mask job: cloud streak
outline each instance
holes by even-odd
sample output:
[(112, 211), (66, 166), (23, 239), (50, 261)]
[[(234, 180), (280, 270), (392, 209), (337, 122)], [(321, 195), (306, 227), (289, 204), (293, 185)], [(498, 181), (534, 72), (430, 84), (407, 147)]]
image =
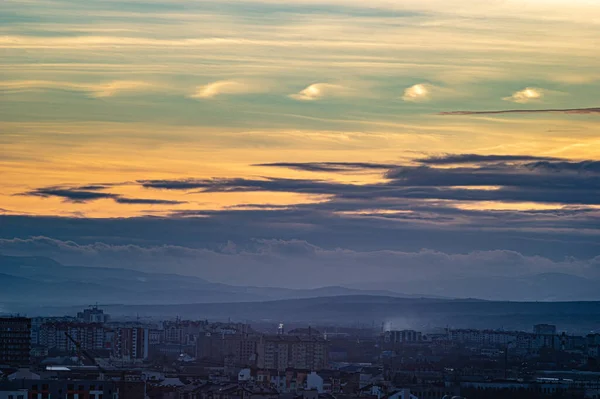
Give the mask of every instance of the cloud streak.
[(286, 169), (314, 172), (330, 172), (353, 173), (360, 171), (370, 171), (387, 170), (399, 166), (395, 164), (369, 163), (365, 162), (309, 162), (299, 163), (279, 162), (275, 163), (256, 164), (252, 166), (288, 168)]
[(432, 165), (445, 165), (454, 164), (477, 163), (511, 162), (528, 161), (557, 161), (561, 158), (525, 155), (491, 155), (469, 154), (445, 154), (447, 155), (433, 156), (425, 158), (416, 159), (415, 161), (420, 163)]
[(111, 97), (119, 94), (137, 92), (149, 90), (154, 86), (149, 83), (142, 81), (118, 80), (101, 83), (82, 83), (55, 81), (38, 80), (28, 80), (24, 81), (0, 81), (0, 91), (11, 93), (42, 90), (58, 90), (80, 92), (86, 93), (91, 97), (100, 98)]
[(103, 192), (98, 191), (106, 188), (106, 186), (98, 185), (91, 185), (75, 188), (51, 187), (41, 188), (19, 194), (19, 195), (43, 197), (43, 198), (58, 197), (68, 202), (79, 203), (84, 203), (104, 199), (110, 199), (120, 204), (135, 204), (158, 205), (175, 205), (188, 203), (183, 201), (158, 199), (130, 198), (126, 197), (119, 194)]
[(589, 108), (560, 108), (538, 109), (519, 109), (497, 110), (475, 111), (470, 110), (458, 111), (440, 112), (439, 115), (475, 115), (498, 114), (509, 114), (513, 113), (516, 114), (539, 113), (554, 113), (577, 114), (600, 114), (600, 107), (593, 107)]

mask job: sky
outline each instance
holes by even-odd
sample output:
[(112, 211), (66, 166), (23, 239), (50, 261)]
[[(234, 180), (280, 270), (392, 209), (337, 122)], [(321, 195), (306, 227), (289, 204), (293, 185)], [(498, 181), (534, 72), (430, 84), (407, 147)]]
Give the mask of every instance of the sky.
[(89, 2), (70, 0), (2, 0), (0, 10), (0, 253), (50, 256), (66, 264), (130, 268), (192, 275), (223, 283), (294, 287), (371, 284), (416, 281), (530, 276), (548, 272), (600, 279), (600, 3), (581, 0), (513, 0), (476, 2), (465, 0), (305, 0), (271, 1), (137, 0)]

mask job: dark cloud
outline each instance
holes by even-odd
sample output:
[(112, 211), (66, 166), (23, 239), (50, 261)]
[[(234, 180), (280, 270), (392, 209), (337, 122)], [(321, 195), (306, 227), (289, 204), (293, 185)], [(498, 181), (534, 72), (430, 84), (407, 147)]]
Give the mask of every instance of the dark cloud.
[(58, 197), (71, 202), (79, 202), (77, 203), (92, 201), (100, 199), (112, 199), (117, 197), (116, 194), (77, 189), (52, 187), (40, 188), (21, 194), (24, 195), (46, 197)]
[(72, 189), (85, 190), (102, 190), (111, 188), (117, 186), (125, 184), (123, 183), (102, 183), (98, 184), (92, 184), (79, 186), (75, 187), (71, 187)]
[(425, 158), (416, 159), (415, 161), (420, 163), (432, 165), (447, 165), (454, 164), (477, 163), (511, 162), (528, 161), (556, 161), (560, 158), (531, 156), (527, 155), (490, 155), (468, 154), (447, 154), (439, 156), (433, 156)]
[[(419, 166), (403, 166), (388, 171), (385, 176), (389, 181), (378, 183), (361, 185), (321, 180), (273, 178), (249, 179), (242, 178), (224, 179), (143, 181), (143, 186), (181, 190), (198, 189), (202, 192), (256, 192), (261, 191), (329, 195), (336, 198), (373, 200), (383, 198), (399, 198), (433, 200), (472, 201), (503, 201), (574, 204), (600, 204), (600, 173), (597, 161), (570, 162), (564, 161), (538, 161), (536, 162), (502, 163), (484, 163), (476, 166), (441, 168), (423, 165)], [(488, 189), (489, 185), (498, 189)]]
[(273, 178), (256, 179), (234, 178), (229, 179), (196, 179), (174, 180), (140, 180), (139, 182), (143, 187), (148, 188), (174, 190), (186, 190), (199, 189), (203, 192), (233, 192), (266, 191), (300, 192), (320, 194), (326, 191), (333, 193), (336, 187), (343, 187), (343, 184), (338, 184), (321, 180), (297, 179)]
[(564, 161), (562, 162), (558, 162), (538, 161), (540, 162), (529, 163), (525, 165), (525, 167), (533, 169), (546, 171), (551, 172), (560, 172), (564, 171), (581, 173), (586, 174), (600, 174), (600, 161), (593, 161), (571, 162)]
[(104, 189), (108, 186), (96, 185), (90, 185), (73, 188), (49, 187), (36, 189), (19, 195), (46, 197), (59, 197), (69, 202), (82, 203), (103, 199), (111, 199), (120, 204), (127, 204), (172, 205), (181, 204), (187, 202), (181, 201), (154, 199), (128, 198), (119, 194), (95, 191)]
[(170, 200), (154, 199), (130, 198), (124, 197), (118, 197), (113, 199), (114, 201), (121, 204), (132, 204), (165, 205), (174, 205), (188, 203), (185, 201)]
[(351, 172), (375, 170), (384, 170), (393, 168), (399, 165), (391, 164), (371, 163), (335, 162), (317, 162), (291, 163), (282, 162), (278, 163), (256, 164), (252, 166), (278, 167), (304, 171), (317, 172)]
[(597, 162), (588, 161), (580, 163), (558, 162), (539, 162), (514, 165), (496, 164), (473, 167), (435, 168), (427, 166), (408, 166), (395, 169), (388, 172), (385, 177), (395, 180), (389, 185), (446, 187), (459, 186), (507, 186), (533, 189), (538, 188), (568, 190), (600, 190), (600, 175), (597, 171)]
[(594, 107), (592, 108), (582, 108), (560, 109), (528, 109), (530, 110), (522, 109), (496, 110), (480, 111), (472, 111), (468, 110), (464, 111), (460, 111), (440, 112), (439, 115), (473, 115), (496, 114), (523, 113), (556, 113), (579, 114), (600, 114), (600, 107)]
[[(242, 246), (256, 239), (304, 240), (328, 249), (349, 248), (358, 251), (372, 251), (390, 249), (407, 252), (428, 248), (449, 253), (462, 253), (476, 250), (487, 251), (502, 248), (520, 252), (529, 256), (540, 255), (559, 260), (567, 256), (591, 258), (600, 254), (600, 210), (571, 208), (542, 211), (480, 211), (455, 208), (450, 202), (400, 198), (335, 198), (330, 201), (299, 205), (285, 209), (176, 210), (171, 217), (151, 217), (96, 219), (57, 217), (0, 216), (0, 238), (11, 239), (17, 237), (23, 239), (33, 236), (53, 237), (62, 241), (74, 241), (84, 245), (102, 242), (113, 245), (165, 246), (181, 246), (193, 248), (216, 248), (231, 240)], [(395, 216), (371, 215), (369, 210), (394, 210), (400, 212)]]
[(214, 180), (206, 179), (207, 180), (199, 179), (174, 179), (170, 180), (139, 180), (136, 182), (146, 188), (158, 189), (175, 190), (187, 190), (203, 188), (209, 186), (213, 182), (219, 181), (215, 179)]

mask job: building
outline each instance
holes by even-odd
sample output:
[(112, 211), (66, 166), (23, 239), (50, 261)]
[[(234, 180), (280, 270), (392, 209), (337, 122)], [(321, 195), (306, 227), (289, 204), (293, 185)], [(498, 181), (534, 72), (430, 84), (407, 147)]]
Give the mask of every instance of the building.
[(5, 318), (0, 318), (0, 364), (11, 365), (28, 365), (30, 361), (31, 335), (31, 319), (22, 317), (7, 317)]
[[(15, 393), (12, 399), (18, 399), (17, 394), (25, 392), (25, 398), (78, 398), (101, 399), (115, 399), (119, 397), (129, 399), (143, 399), (144, 395), (132, 396), (120, 396), (118, 382), (87, 380), (35, 380), (23, 379), (16, 381), (8, 381), (0, 382), (0, 391), (13, 391)], [(7, 395), (7, 399), (11, 398)]]
[(222, 336), (223, 348), (223, 354), (233, 366), (242, 367), (254, 365), (256, 363), (257, 349), (260, 339), (260, 337), (246, 334), (236, 334), (234, 335), (228, 335)]
[(98, 350), (108, 349), (106, 337), (106, 330), (102, 324), (98, 323), (64, 322), (49, 322), (39, 327), (37, 344), (47, 348), (49, 350), (54, 350), (60, 352), (75, 352), (77, 349), (75, 344), (65, 335), (68, 334), (76, 341), (80, 343), (82, 349), (87, 350), (100, 351)]
[(0, 399), (26, 399), (30, 396), (28, 396), (28, 391), (23, 389), (19, 389), (21, 390), (0, 390)]
[(91, 306), (90, 308), (86, 309), (82, 312), (77, 312), (77, 318), (80, 322), (87, 323), (99, 323), (101, 324), (109, 322), (109, 315), (104, 313), (104, 311), (96, 306)]
[(414, 343), (421, 342), (423, 338), (422, 337), (422, 333), (418, 331), (410, 330), (394, 330), (392, 331), (386, 331), (384, 334), (384, 342), (392, 344), (410, 343)]
[(326, 368), (328, 360), (328, 354), (327, 343), (322, 337), (316, 336), (297, 336), (276, 335), (261, 337), (257, 345), (257, 366), (260, 368), (272, 369), (282, 371), (288, 368), (311, 370), (320, 370)]
[(31, 319), (31, 342), (32, 346), (39, 345), (43, 345), (40, 341), (40, 335), (42, 327), (47, 324), (52, 323), (68, 323), (77, 322), (76, 318), (68, 316), (62, 317), (35, 317)]
[(119, 359), (128, 360), (143, 360), (148, 358), (149, 354), (149, 329), (142, 327), (120, 327), (115, 330), (114, 335), (113, 356)]

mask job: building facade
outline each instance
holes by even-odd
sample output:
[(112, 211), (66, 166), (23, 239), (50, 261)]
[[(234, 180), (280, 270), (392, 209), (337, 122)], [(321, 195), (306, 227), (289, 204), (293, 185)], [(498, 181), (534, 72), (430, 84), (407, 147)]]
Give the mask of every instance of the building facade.
[(22, 365), (28, 365), (30, 362), (31, 336), (31, 319), (22, 317), (8, 317), (4, 318), (0, 318), (0, 364), (21, 366)]
[(141, 327), (118, 327), (114, 332), (113, 356), (119, 359), (130, 360), (143, 360), (148, 358), (149, 352), (149, 329)]
[(327, 342), (323, 338), (316, 336), (309, 337), (301, 336), (297, 336), (276, 335), (274, 336), (262, 336), (257, 345), (257, 364), (259, 368), (273, 369), (282, 371), (290, 368), (312, 370), (320, 370), (326, 368), (328, 360)]

